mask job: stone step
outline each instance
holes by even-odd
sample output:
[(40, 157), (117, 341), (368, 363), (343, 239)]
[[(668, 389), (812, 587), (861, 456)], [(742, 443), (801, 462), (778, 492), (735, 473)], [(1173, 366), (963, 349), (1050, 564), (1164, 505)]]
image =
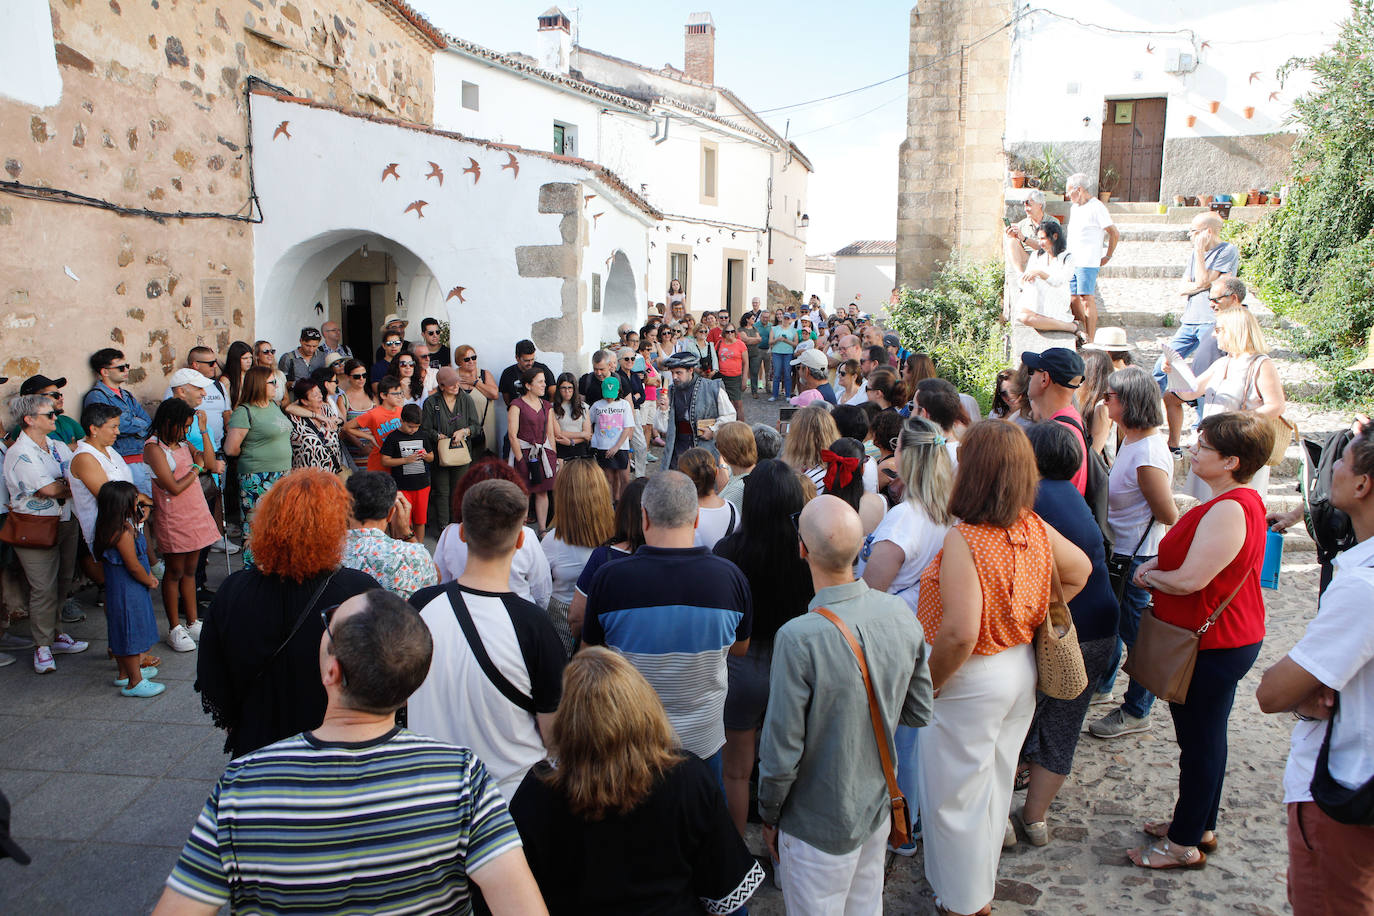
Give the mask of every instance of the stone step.
[(1188, 230), (1186, 226), (1156, 223), (1128, 224), (1119, 228), (1122, 243), (1151, 242), (1188, 242)]

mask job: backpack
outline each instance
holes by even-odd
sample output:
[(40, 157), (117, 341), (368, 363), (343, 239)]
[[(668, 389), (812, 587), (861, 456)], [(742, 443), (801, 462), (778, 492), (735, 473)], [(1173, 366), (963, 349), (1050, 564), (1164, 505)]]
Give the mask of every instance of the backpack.
[(1333, 467), (1354, 437), (1348, 428), (1331, 433), (1320, 444), (1307, 437), (1301, 438), (1303, 466), (1299, 487), (1304, 499), (1304, 515), (1307, 528), (1316, 545), (1319, 562), (1328, 565), (1337, 554), (1355, 545), (1356, 540), (1348, 514), (1330, 504)]
[(1101, 455), (1092, 449), (1092, 440), (1082, 424), (1073, 418), (1066, 416), (1055, 416), (1054, 419), (1078, 430), (1083, 436), (1087, 454), (1087, 477), (1084, 498), (1102, 533), (1106, 554), (1109, 558), (1113, 553), (1114, 537), (1108, 520), (1109, 498), (1109, 471)]

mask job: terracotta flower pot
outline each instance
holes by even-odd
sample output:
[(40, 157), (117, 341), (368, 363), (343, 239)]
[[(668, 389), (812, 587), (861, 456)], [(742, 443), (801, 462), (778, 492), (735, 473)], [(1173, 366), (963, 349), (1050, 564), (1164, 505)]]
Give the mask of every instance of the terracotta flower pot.
[(1109, 203), (1111, 198), (1111, 191), (1099, 191), (1097, 196), (1101, 202), (1105, 203)]
[(1252, 106), (1247, 106), (1243, 108), (1243, 114), (1246, 119), (1251, 119), (1255, 112), (1255, 108)]
[(1255, 202), (1259, 204), (1265, 204), (1269, 202), (1269, 196), (1261, 192), (1257, 197)]
[(1011, 180), (1013, 188), (1024, 188), (1026, 183), (1026, 175), (1024, 171), (1020, 170), (1013, 170), (1011, 173)]
[(1214, 100), (1209, 103), (1209, 108), (1210, 112), (1214, 114), (1218, 112), (1220, 107), (1220, 103), (1221, 102)]
[(1174, 206), (1184, 206), (1186, 203), (1186, 197), (1182, 195), (1174, 195), (1173, 200)]
[(1198, 199), (1199, 201), (1199, 206), (1204, 207), (1210, 207), (1210, 206), (1214, 198), (1210, 195), (1199, 195)]
[(1251, 199), (1258, 199), (1261, 195), (1261, 191), (1256, 188), (1248, 188), (1248, 194)]
[(1195, 126), (1198, 118), (1194, 115), (1188, 115), (1186, 118), (1186, 125), (1190, 128)]

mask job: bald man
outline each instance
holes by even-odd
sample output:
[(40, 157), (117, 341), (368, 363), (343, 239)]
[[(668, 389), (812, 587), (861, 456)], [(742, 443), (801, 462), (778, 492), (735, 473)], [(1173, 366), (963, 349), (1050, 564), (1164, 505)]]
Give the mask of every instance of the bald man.
[[(884, 854), (890, 822), (890, 804), (870, 715), (866, 689), (847, 641), (835, 623), (818, 613), (806, 613), (786, 623), (775, 636), (767, 711), (760, 746), (759, 806), (764, 836), (775, 862), (781, 860), (781, 882), (789, 913), (882, 912)], [(916, 728), (930, 721), (933, 695), (922, 628), (901, 598), (871, 589), (853, 574), (853, 565), (865, 537), (858, 513), (838, 498), (823, 494), (807, 504), (799, 520), (799, 550), (809, 567), (816, 594), (808, 609), (828, 608), (856, 638), (864, 653), (884, 725), (884, 742), (894, 760), (893, 734), (898, 724)], [(824, 690), (824, 702), (818, 702), (817, 690)]]

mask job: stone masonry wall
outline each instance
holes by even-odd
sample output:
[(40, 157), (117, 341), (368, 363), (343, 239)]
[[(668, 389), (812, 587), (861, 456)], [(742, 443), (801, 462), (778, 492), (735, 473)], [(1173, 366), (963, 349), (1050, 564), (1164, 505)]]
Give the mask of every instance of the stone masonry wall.
[[(0, 179), (75, 193), (125, 207), (168, 213), (249, 214), (245, 80), (250, 73), (298, 94), (363, 111), (428, 122), (433, 112), (431, 41), (382, 0), (335, 0), (327, 5), (260, 0), (214, 3), (51, 0), (52, 31), (63, 89), (60, 103), (41, 109), (14, 102), (0, 86)], [(134, 366), (131, 382), (142, 398), (160, 398), (167, 374), (184, 364), (186, 349), (201, 342), (223, 351), (232, 339), (253, 340), (253, 251), (250, 224), (226, 219), (159, 219), (0, 193), (0, 373), (12, 379), (0, 396), (12, 395), (23, 378), (34, 373), (68, 377), (72, 412), (91, 377), (85, 358), (103, 345), (121, 348)]]
[(1000, 251), (1002, 192), (1005, 163), (1002, 146), (1010, 55), (1010, 35), (1004, 31), (974, 46), (974, 42), (1007, 20), (1013, 12), (1012, 0), (974, 3), (969, 0), (930, 0), (913, 7), (910, 18), (908, 136), (900, 148), (897, 229), (897, 284), (916, 288), (927, 284), (937, 265), (959, 250), (973, 257), (995, 257)]

